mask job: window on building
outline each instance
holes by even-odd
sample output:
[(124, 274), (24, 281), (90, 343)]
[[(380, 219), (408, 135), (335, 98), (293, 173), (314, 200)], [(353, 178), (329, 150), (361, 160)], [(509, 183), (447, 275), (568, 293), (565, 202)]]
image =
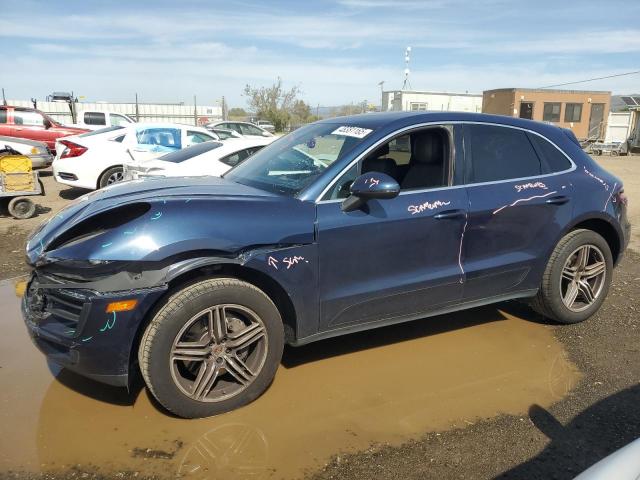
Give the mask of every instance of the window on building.
[(557, 102), (552, 103), (544, 103), (543, 117), (543, 121), (552, 122), (560, 122), (561, 103)]
[(467, 183), (476, 183), (521, 178), (540, 175), (542, 171), (540, 161), (532, 145), (524, 131), (512, 128), (488, 125), (474, 125), (465, 126), (465, 131), (469, 130), (472, 158), (472, 164), (467, 176)]
[(583, 105), (579, 103), (567, 103), (565, 106), (565, 111), (564, 122), (581, 122), (582, 107)]
[(423, 102), (414, 102), (410, 103), (410, 110), (413, 111), (426, 111), (428, 106), (428, 104)]

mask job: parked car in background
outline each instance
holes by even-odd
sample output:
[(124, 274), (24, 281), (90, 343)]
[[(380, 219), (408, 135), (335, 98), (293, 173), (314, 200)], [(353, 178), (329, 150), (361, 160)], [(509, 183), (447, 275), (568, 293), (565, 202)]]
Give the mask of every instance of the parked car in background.
[(130, 117), (121, 113), (109, 111), (82, 111), (77, 113), (77, 123), (70, 126), (84, 128), (91, 130), (95, 130), (107, 127), (132, 124), (137, 122)]
[(171, 178), (123, 183), (81, 198), (29, 237), (25, 257), (34, 270), (22, 302), (26, 324), (36, 345), (53, 361), (99, 381), (126, 386), (139, 367), (152, 395), (168, 410), (181, 417), (201, 417), (233, 410), (256, 399), (270, 384), (279, 365), (285, 344), (299, 345), (344, 334), (408, 321), (508, 300), (528, 300), (539, 313), (561, 324), (582, 322), (597, 312), (607, 295), (615, 267), (622, 257), (631, 235), (622, 181), (606, 171), (583, 151), (572, 133), (552, 125), (504, 116), (450, 112), (387, 112), (329, 119), (306, 125), (259, 151), (221, 177)]
[(247, 122), (225, 121), (215, 122), (207, 124), (205, 128), (210, 129), (221, 128), (234, 131), (246, 137), (271, 137), (275, 138), (272, 133), (251, 123)]
[(57, 147), (57, 155), (53, 162), (53, 173), (56, 181), (67, 185), (90, 189), (96, 189), (123, 180), (123, 164), (132, 158), (139, 160), (157, 157), (198, 143), (219, 140), (217, 135), (201, 127), (173, 124), (135, 123), (127, 126), (114, 126), (59, 140)]
[(257, 126), (271, 133), (275, 133), (275, 127), (271, 122), (263, 120), (259, 120), (255, 122)]
[(51, 165), (53, 157), (45, 143), (27, 139), (5, 136), (0, 136), (0, 149), (8, 147), (30, 158), (33, 168), (45, 168)]
[(218, 136), (220, 140), (225, 140), (231, 138), (243, 138), (243, 135), (242, 135), (237, 132), (233, 130), (214, 127), (215, 128), (208, 129), (208, 130), (213, 132), (214, 133)]
[(44, 142), (53, 154), (55, 151), (55, 145), (56, 139), (89, 131), (87, 128), (77, 128), (64, 126), (52, 119), (44, 113), (36, 109), (0, 105), (0, 135), (22, 138)]
[(225, 143), (217, 142), (205, 142), (156, 158), (139, 161), (130, 160), (124, 164), (124, 179), (129, 180), (153, 176), (164, 176), (168, 177), (181, 176), (220, 176), (258, 151), (266, 145), (265, 138), (254, 137), (256, 138), (229, 139)]

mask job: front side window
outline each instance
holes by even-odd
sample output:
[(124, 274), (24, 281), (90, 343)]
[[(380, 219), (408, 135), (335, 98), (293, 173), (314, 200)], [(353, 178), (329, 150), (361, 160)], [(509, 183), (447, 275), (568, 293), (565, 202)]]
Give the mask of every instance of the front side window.
[(187, 131), (187, 140), (189, 144), (194, 144), (206, 142), (210, 141), (215, 140), (214, 138), (208, 135), (201, 132), (193, 131)]
[(236, 182), (272, 192), (291, 196), (295, 196), (320, 176), (328, 166), (341, 159), (373, 131), (373, 130), (356, 126), (347, 126), (336, 123), (317, 123), (303, 127), (267, 146), (226, 174), (225, 178)]
[(543, 121), (552, 122), (560, 122), (560, 117), (561, 103), (544, 103), (543, 116)]
[(5, 109), (0, 109), (0, 124), (6, 124), (7, 122), (7, 110)]
[(14, 122), (16, 125), (33, 126), (44, 127), (44, 118), (40, 113), (31, 111), (26, 111), (14, 110)]
[(105, 113), (99, 112), (84, 112), (84, 123), (87, 125), (106, 125), (106, 120)]
[(527, 135), (524, 131), (512, 128), (489, 125), (471, 124), (473, 125), (465, 125), (465, 132), (469, 132), (468, 136), (472, 161), (466, 176), (467, 183), (479, 183), (536, 176), (542, 173), (540, 161)]
[(178, 149), (182, 148), (181, 139), (181, 132), (179, 129), (171, 128), (147, 128), (143, 129), (136, 130), (136, 139), (138, 144), (141, 145), (157, 146), (172, 149)]
[(564, 122), (580, 122), (581, 120), (582, 108), (582, 104), (578, 103), (567, 103), (565, 107), (565, 113)]
[(262, 135), (262, 130), (254, 126), (247, 124), (240, 124), (240, 128), (243, 135), (251, 135), (258, 136)]
[(357, 166), (350, 169), (331, 187), (322, 200), (342, 199), (349, 197), (349, 187), (358, 175), (374, 172), (384, 173), (397, 181), (403, 191), (421, 190), (446, 186), (450, 185), (451, 138), (448, 127), (430, 127), (399, 136), (378, 147), (364, 158)]
[(121, 115), (115, 114), (109, 114), (110, 122), (112, 126), (126, 125), (131, 123), (131, 122), (128, 118)]

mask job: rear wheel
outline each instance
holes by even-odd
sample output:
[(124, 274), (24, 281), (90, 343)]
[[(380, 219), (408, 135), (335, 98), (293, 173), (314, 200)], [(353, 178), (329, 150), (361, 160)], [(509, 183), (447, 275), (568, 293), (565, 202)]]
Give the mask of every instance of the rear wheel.
[(608, 243), (598, 234), (589, 230), (575, 230), (563, 237), (556, 247), (545, 270), (541, 287), (533, 302), (533, 308), (542, 314), (561, 323), (576, 323), (586, 320), (598, 310), (606, 297), (612, 279), (613, 265), (612, 255)]
[(115, 166), (117, 167), (112, 167), (105, 171), (100, 177), (98, 184), (99, 188), (103, 188), (109, 185), (123, 181), (124, 177), (123, 167), (119, 166)]
[(147, 385), (157, 400), (170, 411), (184, 418), (206, 417), (226, 412), (251, 402), (266, 390), (274, 376), (281, 359), (284, 342), (283, 324), (278, 310), (269, 297), (251, 284), (230, 278), (208, 279), (188, 286), (174, 294), (155, 316), (144, 333), (138, 353), (142, 373)]
[(36, 206), (32, 200), (27, 197), (16, 197), (11, 199), (8, 205), (8, 211), (11, 215), (17, 219), (25, 219), (30, 218), (34, 215), (36, 210)]

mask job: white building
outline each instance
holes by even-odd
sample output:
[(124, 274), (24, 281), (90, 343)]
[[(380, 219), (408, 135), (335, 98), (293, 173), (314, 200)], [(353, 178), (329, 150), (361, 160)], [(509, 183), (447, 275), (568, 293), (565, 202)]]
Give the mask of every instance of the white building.
[(435, 92), (406, 90), (394, 90), (382, 92), (382, 111), (449, 111), (472, 112), (482, 112), (483, 94)]

